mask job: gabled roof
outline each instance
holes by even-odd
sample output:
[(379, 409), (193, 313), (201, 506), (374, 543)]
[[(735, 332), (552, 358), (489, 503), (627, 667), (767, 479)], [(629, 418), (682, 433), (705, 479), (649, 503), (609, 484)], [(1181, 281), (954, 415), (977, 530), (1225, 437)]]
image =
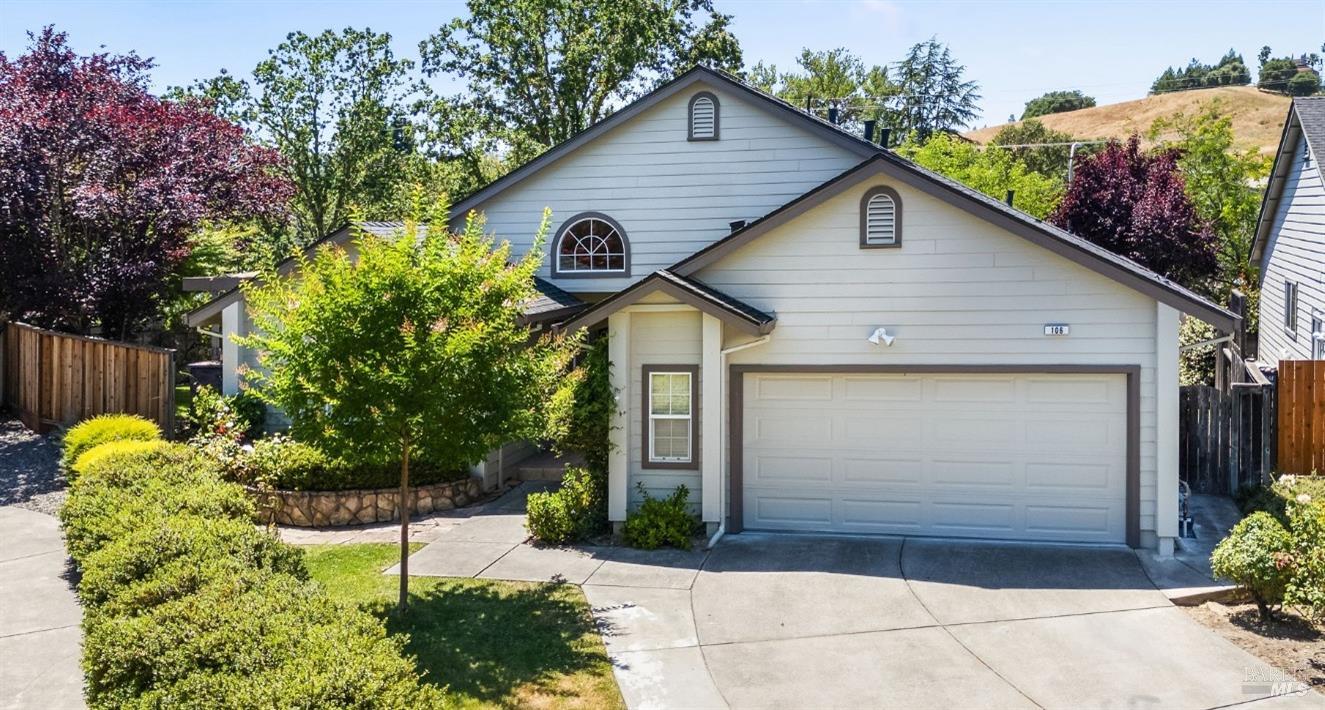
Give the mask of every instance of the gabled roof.
[(688, 277), (762, 235), (867, 179), (882, 176), (904, 183), (1088, 268), (1228, 332), (1235, 330), (1238, 316), (1180, 285), (1128, 259), (1053, 225), (887, 151), (879, 151), (869, 158), (781, 207), (673, 265), (669, 270), (681, 276)]
[(1322, 151), (1325, 151), (1325, 97), (1295, 97), (1291, 102), (1272, 169), (1260, 209), (1252, 248), (1249, 256), (1252, 263), (1261, 264), (1265, 257), (1265, 249), (1273, 224), (1300, 141), (1305, 140), (1309, 150), (1315, 155), (1316, 168), (1320, 173), (1322, 181), (1325, 181), (1325, 166), (1321, 166)]
[(621, 309), (635, 304), (648, 295), (661, 292), (721, 320), (726, 324), (753, 335), (761, 335), (770, 332), (776, 324), (775, 317), (708, 286), (666, 270), (659, 270), (627, 288), (594, 305), (560, 326), (562, 330), (572, 331), (600, 322)]
[[(752, 104), (861, 156), (865, 161), (760, 219), (675, 264), (667, 272), (684, 278), (771, 228), (795, 216), (862, 179), (882, 173), (928, 193), (1096, 271), (1229, 332), (1234, 329), (1239, 317), (1180, 285), (1121, 256), (968, 187), (904, 159), (874, 143), (766, 93), (725, 72), (698, 65), (650, 93), (455, 204), (452, 220), (462, 219), (467, 212), (550, 165), (562, 157), (663, 100), (702, 80), (749, 98)], [(580, 316), (577, 321), (600, 311), (597, 305)]]
[[(524, 305), (524, 317), (527, 322), (542, 322), (567, 317), (582, 309), (587, 305), (575, 296), (536, 276), (534, 285), (539, 294)], [(195, 327), (215, 317), (226, 307), (242, 298), (241, 284), (258, 276), (257, 272), (246, 272), (222, 277), (210, 277), (221, 281), (229, 289), (186, 315), (186, 324)], [(340, 246), (349, 242), (354, 232), (350, 225), (345, 225), (311, 244), (302, 251), (304, 258), (311, 258), (319, 248), (326, 246)], [(385, 238), (397, 236), (406, 225), (402, 222), (367, 221), (354, 224), (363, 232)], [(292, 256), (277, 264), (276, 271), (279, 275), (286, 276), (298, 266), (299, 259)], [(416, 234), (420, 238), (427, 233), (428, 225), (417, 225)]]
[(730, 90), (751, 101), (758, 108), (774, 113), (783, 120), (788, 120), (835, 144), (864, 157), (882, 150), (879, 146), (843, 128), (800, 110), (791, 104), (769, 95), (727, 72), (697, 65), (600, 121), (548, 150), (502, 177), (462, 198), (452, 208), (452, 223), (463, 219), (467, 213), (503, 191), (534, 175), (566, 155), (662, 101), (699, 82), (705, 81)]

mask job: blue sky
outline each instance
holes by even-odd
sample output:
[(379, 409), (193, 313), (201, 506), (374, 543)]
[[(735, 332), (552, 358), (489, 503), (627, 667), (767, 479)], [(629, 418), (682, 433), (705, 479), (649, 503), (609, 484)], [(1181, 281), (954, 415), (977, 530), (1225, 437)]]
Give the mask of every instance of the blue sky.
[[(734, 28), (750, 65), (759, 58), (789, 69), (803, 46), (818, 49), (845, 46), (872, 64), (898, 60), (910, 45), (933, 36), (948, 44), (981, 87), (983, 116), (974, 125), (1003, 122), (1010, 113), (1019, 114), (1025, 101), (1050, 89), (1079, 88), (1106, 104), (1141, 97), (1164, 66), (1184, 64), (1193, 57), (1212, 62), (1232, 46), (1253, 66), (1260, 47), (1269, 44), (1277, 54), (1318, 52), (1325, 37), (1325, 3), (1320, 0), (1264, 0), (1256, 2), (1174, 1), (905, 2), (900, 0), (715, 0), (719, 10), (735, 15)], [(416, 56), (418, 42), (465, 8), (462, 2), (304, 0), (136, 2), (117, 0), (4, 0), (0, 5), (0, 50), (12, 56), (27, 46), (26, 32), (51, 23), (68, 32), (76, 50), (89, 53), (101, 46), (112, 52), (134, 51), (157, 59), (154, 81), (158, 89), (213, 75), (223, 67), (245, 76), (289, 31), (366, 26), (393, 34), (399, 56)]]

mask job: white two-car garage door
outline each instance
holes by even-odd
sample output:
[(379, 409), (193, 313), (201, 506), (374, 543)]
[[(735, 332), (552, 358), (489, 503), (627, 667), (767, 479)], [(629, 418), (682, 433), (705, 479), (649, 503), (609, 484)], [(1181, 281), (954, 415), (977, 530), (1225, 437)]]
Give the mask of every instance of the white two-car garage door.
[(1126, 531), (1126, 375), (1116, 374), (831, 374), (746, 373), (743, 388), (743, 524), (748, 529), (829, 531), (1092, 542), (1124, 542)]

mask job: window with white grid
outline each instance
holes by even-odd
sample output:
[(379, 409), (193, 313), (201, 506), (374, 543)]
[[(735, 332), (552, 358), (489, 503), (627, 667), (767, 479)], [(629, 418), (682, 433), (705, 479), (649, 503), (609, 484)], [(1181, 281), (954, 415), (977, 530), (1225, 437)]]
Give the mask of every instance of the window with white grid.
[(683, 463), (692, 461), (693, 382), (692, 373), (680, 371), (651, 371), (648, 376), (648, 461), (662, 463)]

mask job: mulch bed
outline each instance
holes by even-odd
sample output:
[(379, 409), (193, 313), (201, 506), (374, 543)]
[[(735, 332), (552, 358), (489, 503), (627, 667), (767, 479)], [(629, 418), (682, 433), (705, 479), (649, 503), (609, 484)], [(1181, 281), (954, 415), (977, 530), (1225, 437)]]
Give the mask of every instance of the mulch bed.
[(1216, 602), (1208, 602), (1199, 606), (1183, 608), (1195, 619), (1241, 648), (1294, 678), (1319, 690), (1325, 689), (1325, 628), (1313, 625), (1290, 610), (1280, 610), (1278, 619), (1267, 624), (1261, 622), (1255, 604), (1247, 603), (1226, 605)]

